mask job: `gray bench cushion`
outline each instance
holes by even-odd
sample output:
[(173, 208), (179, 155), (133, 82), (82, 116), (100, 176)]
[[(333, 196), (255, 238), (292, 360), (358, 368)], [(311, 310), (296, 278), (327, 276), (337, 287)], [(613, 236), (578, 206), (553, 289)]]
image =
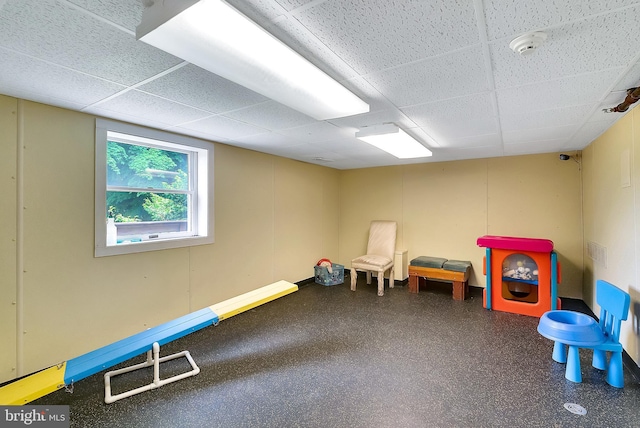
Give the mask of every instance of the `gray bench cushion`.
[(444, 263), (442, 268), (446, 270), (460, 272), (466, 272), (471, 266), (471, 261), (449, 260)]
[(410, 265), (415, 266), (431, 268), (443, 268), (443, 266), (448, 260), (444, 258), (425, 256), (421, 256), (411, 260)]

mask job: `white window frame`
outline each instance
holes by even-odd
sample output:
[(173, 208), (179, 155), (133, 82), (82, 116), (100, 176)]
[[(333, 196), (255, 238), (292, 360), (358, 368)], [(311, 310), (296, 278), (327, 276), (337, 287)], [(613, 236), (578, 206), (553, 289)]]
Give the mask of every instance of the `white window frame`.
[[(214, 152), (212, 143), (193, 138), (103, 119), (96, 119), (95, 184), (95, 257), (109, 256), (209, 244), (214, 242), (213, 200)], [(112, 133), (119, 139), (133, 143), (139, 143), (179, 151), (188, 151), (193, 153), (193, 172), (190, 176), (195, 180), (193, 199), (189, 216), (193, 232), (188, 234), (173, 233), (167, 236), (160, 235), (156, 239), (107, 246), (106, 200), (107, 186), (107, 133)]]

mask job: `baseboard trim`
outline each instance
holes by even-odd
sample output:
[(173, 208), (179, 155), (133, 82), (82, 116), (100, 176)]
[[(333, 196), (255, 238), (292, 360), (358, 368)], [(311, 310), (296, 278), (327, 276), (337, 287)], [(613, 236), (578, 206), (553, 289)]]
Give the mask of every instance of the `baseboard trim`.
[[(315, 277), (311, 277), (299, 281), (294, 283), (300, 288), (311, 284), (315, 284)], [(402, 280), (394, 280), (394, 286), (404, 286), (408, 285), (408, 278)], [(344, 272), (345, 282), (347, 284), (350, 280), (350, 269), (345, 268)]]
[(315, 284), (315, 278), (313, 277), (308, 278), (294, 283), (299, 286), (299, 288), (313, 284)]

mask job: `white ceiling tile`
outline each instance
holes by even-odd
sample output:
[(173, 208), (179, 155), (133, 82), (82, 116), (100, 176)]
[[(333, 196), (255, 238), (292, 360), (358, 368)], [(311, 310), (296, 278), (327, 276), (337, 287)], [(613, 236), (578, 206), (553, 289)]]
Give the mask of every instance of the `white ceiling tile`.
[(136, 90), (131, 90), (105, 102), (90, 107), (85, 111), (90, 112), (111, 112), (111, 114), (121, 113), (129, 116), (152, 121), (158, 123), (162, 123), (163, 127), (174, 126), (187, 122), (194, 121), (209, 116), (209, 113), (147, 94)]
[(448, 161), (470, 159), (477, 159), (495, 157), (499, 157), (504, 155), (504, 151), (501, 145), (499, 146), (476, 147), (454, 148), (441, 148), (434, 151), (434, 156), (439, 161)]
[(4, 87), (0, 89), (0, 94), (49, 105), (77, 111), (81, 110), (85, 105), (66, 98), (65, 99), (56, 97), (42, 92), (32, 92), (20, 87)]
[(422, 160), (402, 160), (386, 154), (383, 151), (381, 155), (371, 156), (362, 156), (358, 158), (335, 157), (335, 153), (329, 153), (319, 152), (314, 153), (291, 155), (284, 153), (273, 153), (279, 156), (289, 157), (303, 162), (340, 170), (344, 169), (365, 168), (376, 166), (385, 166), (425, 162)]
[(600, 108), (596, 108), (593, 112), (589, 117), (586, 123), (595, 122), (608, 122), (610, 126), (619, 119), (626, 114), (630, 112), (633, 108), (637, 106), (637, 104), (629, 106), (631, 107), (625, 112), (621, 113), (610, 113), (602, 111), (604, 108), (601, 104)]
[(468, 148), (487, 147), (502, 148), (502, 135), (495, 133), (494, 134), (476, 135), (470, 137), (450, 139), (446, 141), (447, 145), (442, 147), (446, 148)]
[(572, 106), (542, 111), (524, 110), (526, 111), (518, 110), (506, 111), (500, 117), (502, 131), (504, 132), (535, 128), (547, 128), (561, 126), (564, 124), (579, 124), (583, 122), (594, 107), (594, 104)]
[(274, 0), (281, 6), (288, 11), (290, 11), (314, 2), (319, 2), (316, 0)]
[(369, 112), (393, 109), (391, 110), (397, 110), (397, 107), (390, 102), (379, 90), (378, 88), (373, 85), (365, 78), (359, 76), (353, 78), (340, 81), (341, 84), (369, 105)]
[(316, 120), (306, 115), (274, 101), (269, 101), (257, 105), (226, 113), (224, 116), (246, 123), (258, 126), (265, 129), (276, 130), (291, 128), (316, 123)]
[[(585, 147), (631, 110), (631, 108), (625, 113), (606, 113), (602, 111), (602, 108), (597, 108), (584, 124), (572, 137), (567, 146), (578, 149), (581, 149)], [(611, 105), (607, 105), (608, 107), (612, 107)]]
[(319, 142), (335, 138), (348, 137), (353, 137), (355, 133), (350, 129), (346, 129), (337, 127), (327, 122), (316, 122), (316, 123), (299, 127), (280, 130), (279, 133), (288, 136), (296, 138), (301, 143), (310, 143)]
[(571, 106), (588, 104), (599, 100), (619, 73), (619, 68), (589, 74), (554, 80), (497, 90), (498, 107), (500, 112), (516, 111), (527, 112), (525, 111), (547, 110)]
[(614, 88), (614, 90), (619, 91), (625, 91), (628, 89), (640, 86), (640, 62), (636, 62), (633, 66), (621, 79)]
[(82, 108), (105, 98), (125, 89), (125, 87), (64, 68), (0, 48), (0, 93), (11, 94), (31, 94), (25, 98), (43, 102), (43, 94), (50, 100), (59, 100), (53, 105), (64, 106), (73, 105), (77, 108)]
[(296, 138), (268, 131), (270, 132), (267, 132), (234, 138), (241, 146), (258, 150), (262, 147), (268, 146), (285, 147), (301, 144)]
[(627, 14), (640, 15), (640, 6), (564, 25), (547, 31), (548, 39), (532, 54), (524, 57), (517, 54), (508, 47), (510, 40), (503, 39), (490, 45), (496, 88), (502, 88), (540, 81), (593, 72), (604, 69), (628, 66), (629, 58), (634, 57), (640, 50), (640, 38), (627, 36), (636, 32), (637, 24), (627, 20)]
[(146, 92), (189, 105), (214, 113), (219, 113), (234, 110), (256, 104), (263, 103), (270, 100), (265, 97), (239, 85), (191, 64), (189, 64), (139, 87), (138, 89)]
[[(525, 5), (509, 0), (227, 0), (247, 16), (326, 72), (370, 105), (370, 112), (320, 123), (135, 40), (134, 31), (142, 15), (142, 0), (0, 0), (0, 93), (175, 132), (340, 169), (464, 159), (581, 149), (626, 114), (601, 112), (624, 101), (626, 89), (640, 85), (640, 38), (635, 37), (640, 0), (531, 0)], [(389, 122), (398, 124), (433, 151), (434, 157), (402, 161), (354, 138), (358, 128)], [(522, 58), (507, 48), (511, 38), (531, 30), (546, 30), (550, 39), (530, 58)], [(323, 163), (318, 157), (334, 160)]]
[(533, 144), (515, 144), (505, 145), (504, 150), (504, 155), (506, 156), (523, 155), (530, 154), (549, 153), (558, 151), (558, 147), (562, 147), (568, 141), (564, 139), (555, 139), (553, 140), (537, 141)]
[(444, 141), (442, 137), (431, 130), (432, 129), (417, 127), (407, 128), (408, 133), (415, 139), (422, 144), (429, 148), (440, 147), (449, 143)]
[(305, 144), (298, 144), (291, 146), (285, 147), (273, 146), (273, 145), (262, 147), (259, 151), (279, 156), (297, 160), (306, 161), (311, 160), (315, 157), (320, 157), (312, 148)]
[(514, 131), (503, 132), (502, 136), (505, 146), (513, 144), (531, 143), (535, 142), (553, 140), (568, 140), (577, 129), (577, 125), (568, 125), (566, 126), (562, 126), (550, 128), (525, 129)]
[(212, 116), (204, 119), (180, 125), (177, 129), (185, 131), (194, 131), (204, 133), (208, 133), (228, 139), (234, 140), (246, 136), (264, 133), (265, 129), (244, 123), (221, 116)]
[(475, 135), (480, 135), (498, 132), (497, 125), (495, 107), (492, 99), (492, 95), (488, 93), (482, 93), (471, 96), (460, 97), (402, 108), (403, 112), (414, 122), (420, 126), (442, 145), (446, 145), (447, 140), (458, 139)]
[(562, 146), (564, 151), (570, 148), (580, 150), (586, 147), (596, 139), (600, 135), (604, 132), (604, 129), (591, 129), (587, 130), (583, 128), (567, 142)]
[(340, 57), (349, 63), (359, 72), (364, 74), (454, 50), (479, 42), (473, 2), (469, 1), (436, 0), (427, 2), (416, 0), (393, 1), (383, 0), (352, 0), (348, 1), (328, 1), (293, 12), (294, 16), (326, 45)]
[[(94, 106), (82, 110), (83, 112), (106, 118), (112, 119), (135, 124), (157, 129), (164, 130), (169, 126), (165, 123), (159, 121), (152, 117), (144, 117), (116, 110), (103, 109), (98, 106)], [(186, 135), (196, 136), (197, 135), (186, 133)]]
[(370, 166), (365, 161), (355, 158), (346, 159), (334, 161), (330, 163), (325, 164), (318, 162), (316, 164), (325, 166), (331, 168), (341, 170), (345, 170), (363, 168)]
[(622, 90), (618, 91), (612, 91), (602, 100), (601, 105), (601, 109), (608, 108), (616, 106), (625, 100), (628, 94), (626, 90)]
[(142, 0), (68, 0), (69, 2), (77, 5), (87, 10), (129, 30), (134, 32), (141, 20), (143, 9), (144, 9)]
[(397, 106), (407, 106), (421, 104), (427, 100), (432, 101), (451, 98), (459, 96), (489, 91), (483, 55), (478, 48), (471, 48), (453, 53), (416, 62), (365, 76), (384, 96)]
[(306, 144), (300, 144), (291, 146), (281, 149), (280, 153), (286, 153), (286, 156), (296, 159), (306, 161), (316, 157), (324, 158), (331, 160), (337, 158), (343, 159), (345, 156), (337, 154), (323, 148), (314, 145)]
[(627, 91), (616, 91), (610, 93), (600, 104), (594, 111), (588, 121), (608, 121), (612, 123), (620, 116), (625, 114), (638, 105), (635, 103), (630, 105), (626, 112), (610, 112), (610, 110), (625, 102), (628, 96)]
[(249, 2), (245, 0), (227, 0), (228, 3), (263, 28), (266, 29), (270, 21), (274, 20), (287, 11), (276, 2), (272, 0), (253, 0)]
[(584, 148), (593, 141), (607, 129), (612, 124), (608, 121), (600, 121), (596, 122), (588, 122), (574, 135), (570, 141), (570, 144), (578, 146), (580, 148)]
[(410, 127), (415, 126), (399, 109), (389, 109), (374, 111), (344, 118), (332, 119), (327, 121), (339, 127), (353, 127), (355, 133), (358, 129), (362, 127), (377, 125), (388, 123), (394, 123), (400, 126)]
[(527, 32), (545, 28), (585, 18), (595, 14), (605, 13), (610, 10), (637, 3), (637, 0), (602, 0), (572, 1), (528, 0), (526, 5), (512, 0), (484, 0), (485, 12), (485, 19), (487, 27), (487, 33), (489, 40), (520, 35)]
[(304, 57), (330, 76), (337, 80), (342, 80), (354, 77), (358, 75), (351, 67), (324, 44), (298, 21), (294, 19), (280, 19), (274, 24), (266, 28), (271, 34), (298, 53)]
[(355, 157), (368, 154), (371, 155), (377, 155), (381, 151), (377, 147), (373, 146), (354, 137), (346, 137), (333, 140), (327, 140), (320, 142), (310, 144), (336, 153), (340, 153), (348, 157)]
[(352, 161), (349, 159), (336, 159), (331, 157), (331, 154), (328, 154), (328, 157), (324, 156), (320, 155), (321, 156), (302, 156), (297, 159), (303, 162), (317, 165), (330, 168), (337, 169), (341, 169), (340, 165)]
[(223, 136), (218, 135), (208, 131), (192, 130), (188, 130), (184, 128), (176, 127), (168, 128), (166, 130), (173, 132), (187, 135), (195, 137), (200, 139), (209, 141), (217, 143), (221, 143), (229, 145), (237, 145), (237, 143), (234, 139)]
[(12, 0), (5, 4), (0, 15), (0, 46), (114, 82), (128, 85), (137, 83), (152, 75), (168, 69), (182, 61), (142, 42), (135, 41), (135, 37), (72, 7), (54, 0)]

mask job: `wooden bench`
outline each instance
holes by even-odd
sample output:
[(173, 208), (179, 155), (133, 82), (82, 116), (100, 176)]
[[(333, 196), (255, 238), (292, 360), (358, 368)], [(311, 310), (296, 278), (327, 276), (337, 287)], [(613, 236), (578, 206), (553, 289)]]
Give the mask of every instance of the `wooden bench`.
[(409, 274), (409, 292), (418, 294), (420, 285), (420, 279), (423, 278), (429, 280), (453, 282), (453, 300), (465, 300), (468, 293), (468, 281), (470, 273), (471, 263), (468, 261), (450, 260), (442, 258), (426, 256), (421, 256), (411, 261), (408, 268)]

